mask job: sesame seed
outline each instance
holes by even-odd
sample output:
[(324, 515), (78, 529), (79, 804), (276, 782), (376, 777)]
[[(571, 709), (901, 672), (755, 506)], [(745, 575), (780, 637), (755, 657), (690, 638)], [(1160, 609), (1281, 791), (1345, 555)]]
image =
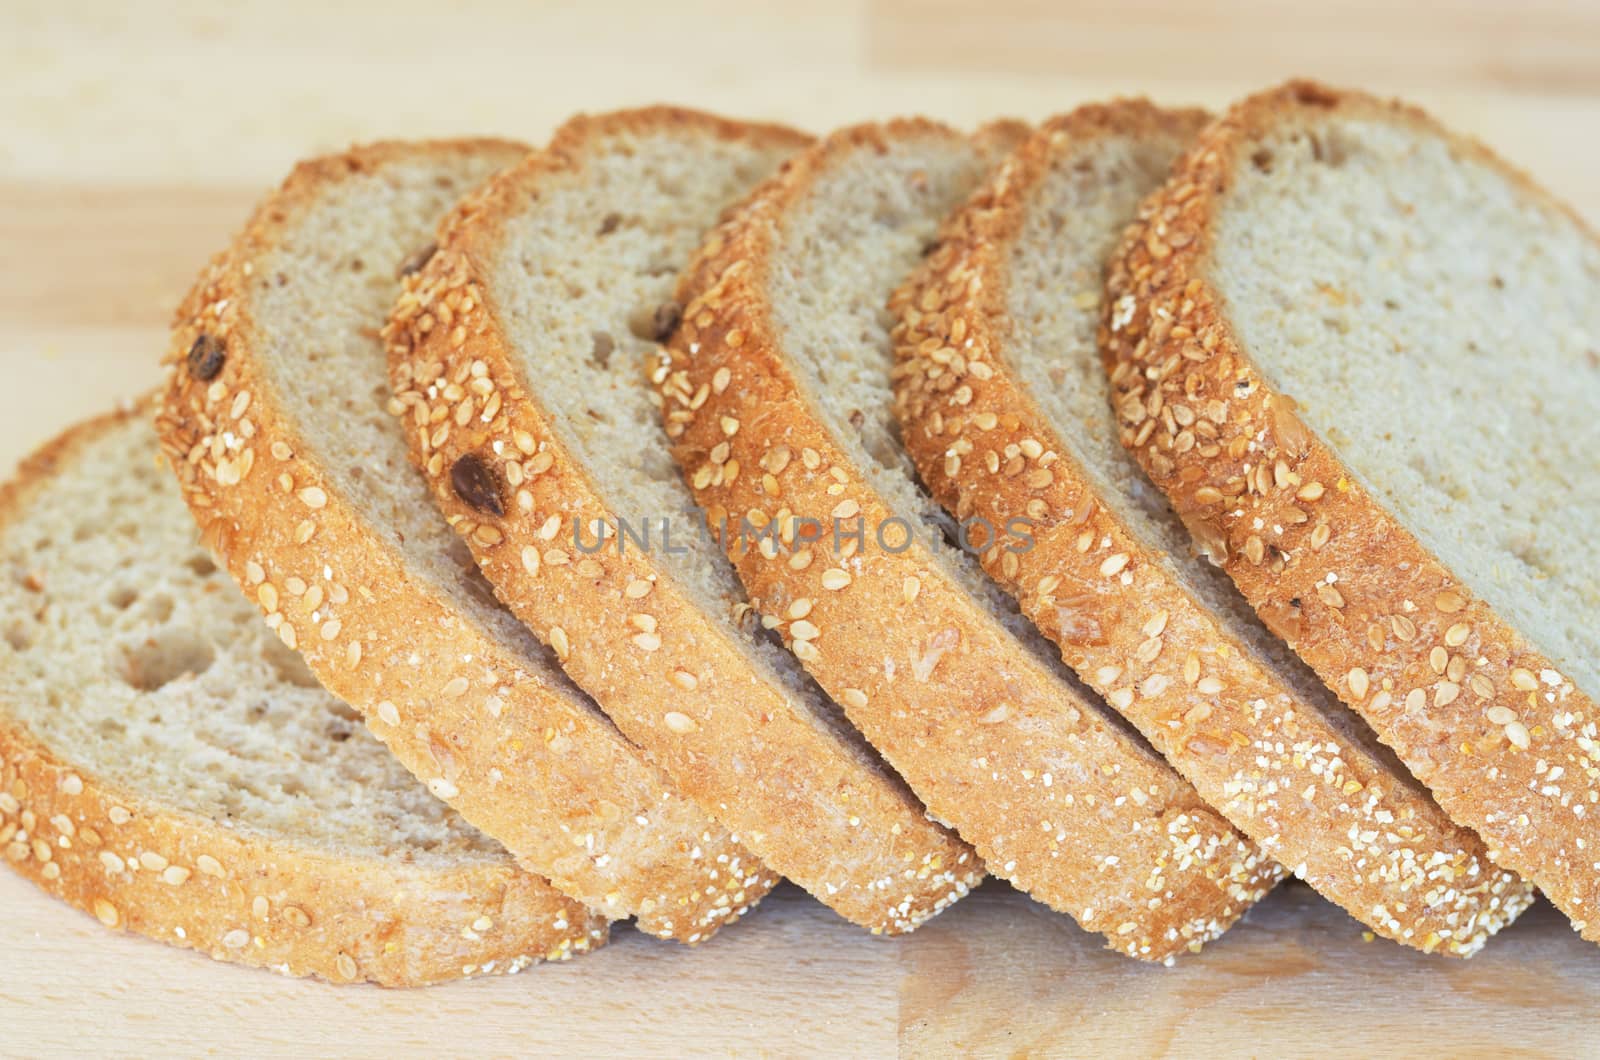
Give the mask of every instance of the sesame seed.
[(81, 777), (76, 774), (68, 774), (61, 781), (59, 787), (62, 792), (70, 796), (76, 796), (82, 794), (84, 787)]
[(162, 873), (162, 880), (169, 885), (178, 886), (186, 882), (191, 877), (191, 870), (180, 866), (168, 866)]
[(119, 910), (111, 903), (103, 898), (96, 898), (93, 903), (93, 911), (95, 916), (103, 925), (113, 928), (118, 926), (120, 919)]
[(298, 906), (291, 905), (283, 907), (282, 918), (294, 927), (302, 929), (309, 927), (311, 923), (311, 918), (305, 910)]
[(1470, 633), (1470, 627), (1464, 623), (1457, 623), (1446, 630), (1444, 637), (1445, 644), (1451, 647), (1456, 647), (1464, 644)]
[(428, 781), (428, 788), (433, 795), (440, 799), (449, 799), (459, 795), (459, 790), (455, 784), (446, 778), (436, 778)]
[(832, 591), (841, 590), (851, 584), (852, 578), (846, 571), (840, 568), (831, 568), (823, 572), (821, 579), (822, 588)]
[(640, 599), (648, 595), (652, 587), (652, 583), (644, 579), (634, 579), (629, 582), (624, 592), (625, 597), (629, 599)]
[(855, 688), (845, 688), (842, 693), (842, 701), (847, 706), (859, 709), (868, 706), (868, 697), (863, 690)]
[(681, 712), (672, 711), (665, 714), (663, 720), (666, 727), (671, 732), (682, 735), (692, 733), (698, 729), (697, 722)]
[(791, 636), (796, 640), (813, 640), (820, 636), (820, 628), (806, 620), (797, 620), (792, 623), (790, 628)]
[(349, 980), (356, 978), (358, 971), (357, 963), (348, 955), (340, 953), (335, 961), (336, 972), (343, 978)]
[(698, 687), (698, 678), (692, 673), (686, 670), (678, 669), (673, 672), (671, 679), (676, 686), (686, 691), (692, 691)]
[(1434, 599), (1434, 607), (1442, 613), (1450, 614), (1458, 612), (1464, 608), (1465, 604), (1464, 598), (1456, 592), (1447, 590), (1437, 594)]
[(1352, 694), (1358, 702), (1364, 700), (1369, 689), (1369, 678), (1367, 673), (1363, 668), (1357, 667), (1350, 670), (1347, 676), (1347, 681)]
[(902, 589), (902, 595), (904, 602), (911, 603), (915, 601), (920, 591), (920, 580), (913, 576), (908, 576), (903, 580)]
[(158, 853), (146, 851), (140, 854), (138, 861), (141, 866), (147, 870), (158, 873), (168, 867), (168, 859)]
[(1125, 553), (1115, 553), (1103, 561), (1099, 567), (1099, 573), (1106, 577), (1113, 577), (1120, 573), (1129, 563), (1130, 557)]
[(556, 626), (551, 628), (549, 635), (549, 641), (550, 645), (560, 659), (565, 660), (569, 658), (571, 649), (568, 636), (562, 627)]
[(1519, 721), (1511, 721), (1504, 726), (1504, 731), (1508, 741), (1519, 749), (1527, 750), (1530, 745), (1530, 734), (1525, 725)]
[(223, 878), (225, 874), (220, 862), (212, 856), (207, 854), (201, 854), (196, 859), (196, 867), (202, 874), (216, 878)]
[(1514, 688), (1521, 691), (1535, 691), (1539, 688), (1537, 679), (1531, 671), (1523, 668), (1514, 668), (1511, 672), (1510, 679)]
[(377, 705), (376, 712), (380, 720), (388, 726), (397, 726), (400, 722), (400, 716), (395, 704), (385, 699)]
[(1517, 720), (1516, 712), (1509, 708), (1502, 705), (1497, 705), (1489, 708), (1486, 712), (1486, 717), (1491, 723), (1503, 726)]
[(1145, 636), (1151, 638), (1160, 636), (1165, 630), (1169, 616), (1167, 610), (1160, 610), (1144, 624), (1142, 630)]
[(325, 508), (328, 500), (326, 493), (319, 487), (312, 486), (300, 490), (297, 495), (302, 503), (313, 510), (319, 510)]

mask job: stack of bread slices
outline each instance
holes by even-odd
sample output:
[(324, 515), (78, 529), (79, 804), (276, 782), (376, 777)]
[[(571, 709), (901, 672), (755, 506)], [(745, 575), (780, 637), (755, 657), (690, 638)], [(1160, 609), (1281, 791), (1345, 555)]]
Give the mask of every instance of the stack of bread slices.
[(6, 626), (0, 646), (0, 847), (16, 870), (113, 927), (293, 974), (403, 985), (515, 970), (600, 946), (612, 921), (691, 945), (733, 925), (784, 877), (871, 934), (908, 933), (996, 875), (1137, 959), (1167, 962), (1221, 935), (1288, 874), (1302, 879), (1375, 934), (1430, 953), (1470, 957), (1542, 893), (1600, 942), (1599, 582), (1582, 540), (1600, 505), (1600, 244), (1582, 221), (1485, 149), (1406, 106), (1297, 81), (1243, 100), (1219, 117), (1128, 100), (964, 133), (924, 119), (857, 125), (823, 137), (664, 107), (573, 118), (541, 149), (491, 140), (382, 143), (300, 164), (208, 266), (177, 313), (162, 392), (69, 432), (28, 461), (0, 499)]

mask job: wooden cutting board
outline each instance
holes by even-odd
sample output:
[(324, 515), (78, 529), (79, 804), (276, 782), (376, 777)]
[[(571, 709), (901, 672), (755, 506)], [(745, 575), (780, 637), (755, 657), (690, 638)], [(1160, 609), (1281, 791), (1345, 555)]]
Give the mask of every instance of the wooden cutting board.
[[(1213, 106), (1290, 74), (1309, 74), (1411, 97), (1507, 154), (1593, 219), (1600, 211), (1600, 7), (1591, 0), (1545, 0), (1504, 10), (1471, 0), (1421, 10), (1357, 0), (1293, 9), (1259, 0), (1137, 0), (1102, 6), (1022, 0), (810, 0), (800, 9), (727, 0), (561, 5), (284, 0), (167, 10), (146, 0), (65, 4), (10, 0), (0, 47), (0, 463), (7, 468), (60, 427), (153, 385), (167, 319), (189, 279), (296, 157), (382, 136), (494, 133), (538, 141), (568, 113), (666, 100), (819, 128), (868, 117), (921, 111), (968, 126), (1001, 113), (1035, 119), (1105, 95), (1137, 93)], [(1358, 924), (1299, 886), (1283, 887), (1220, 942), (1171, 969), (1144, 967), (1103, 952), (1093, 936), (994, 883), (905, 940), (866, 938), (794, 888), (779, 890), (746, 923), (692, 952), (621, 930), (603, 952), (519, 976), (404, 993), (295, 982), (115, 934), (0, 870), (0, 1056), (262, 1053), (288, 1056), (579, 1053), (602, 1055), (1352, 1055), (1599, 1055), (1600, 954), (1542, 904), (1469, 963), (1427, 957), (1363, 937)]]

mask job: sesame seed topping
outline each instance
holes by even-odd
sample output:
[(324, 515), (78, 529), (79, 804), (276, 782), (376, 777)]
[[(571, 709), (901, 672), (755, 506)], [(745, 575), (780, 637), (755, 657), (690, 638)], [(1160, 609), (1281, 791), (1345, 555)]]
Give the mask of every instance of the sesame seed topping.
[(822, 573), (821, 582), (823, 588), (832, 591), (842, 590), (852, 583), (852, 578), (846, 571), (840, 568), (830, 568)]
[(672, 711), (665, 714), (663, 720), (666, 727), (671, 732), (682, 735), (692, 733), (698, 729), (697, 722), (681, 712)]

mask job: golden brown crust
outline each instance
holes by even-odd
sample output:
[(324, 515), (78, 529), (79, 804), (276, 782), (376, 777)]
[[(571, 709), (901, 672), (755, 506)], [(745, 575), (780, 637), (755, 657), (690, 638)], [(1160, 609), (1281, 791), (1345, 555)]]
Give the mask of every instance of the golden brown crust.
[[(1226, 315), (1224, 297), (1207, 279), (1213, 224), (1254, 137), (1282, 122), (1316, 122), (1336, 113), (1396, 123), (1447, 141), (1464, 156), (1500, 169), (1528, 195), (1551, 207), (1548, 196), (1481, 146), (1446, 132), (1414, 108), (1295, 81), (1240, 103), (1201, 136), (1164, 188), (1145, 203), (1110, 267), (1101, 344), (1114, 387), (1122, 438), (1205, 548), (1222, 563), (1267, 625), (1288, 642), (1338, 695), (1368, 720), (1454, 820), (1481, 833), (1493, 860), (1534, 882), (1591, 940), (1600, 940), (1600, 881), (1590, 849), (1599, 839), (1587, 810), (1598, 799), (1592, 701), (1422, 545), (1295, 414), (1293, 398), (1274, 390), (1243, 348)], [(1208, 426), (1194, 448), (1179, 447), (1175, 409), (1180, 404)], [(1258, 537), (1255, 524), (1275, 531)]]
[[(769, 557), (730, 538), (730, 552), (754, 602), (823, 686), (939, 815), (972, 841), (993, 871), (1109, 938), (1112, 948), (1145, 959), (1164, 959), (1217, 935), (1277, 881), (1279, 872), (1155, 757), (1100, 714), (1102, 709), (1024, 650), (918, 540), (899, 553), (824, 538)], [(881, 150), (908, 138), (960, 138), (935, 122), (904, 120), (844, 129), (801, 155), (758, 191), (705, 246), (679, 291), (686, 308), (662, 384), (675, 455), (715, 523), (723, 513), (755, 513), (761, 521), (810, 516), (826, 527), (834, 514), (880, 527), (893, 513), (837, 442), (792, 369), (774, 327), (766, 284), (779, 227), (827, 168), (856, 150)]]
[[(364, 858), (298, 846), (293, 840), (220, 824), (101, 776), (40, 741), (0, 704), (0, 850), (11, 867), (46, 891), (113, 927), (206, 953), (215, 958), (335, 982), (369, 981), (388, 986), (414, 986), (456, 978), (515, 971), (535, 961), (581, 954), (607, 940), (607, 922), (503, 858), (457, 868), (431, 868), (394, 859)], [(17, 520), (42, 485), (56, 474), (68, 473), (83, 446), (137, 415), (126, 411), (90, 421), (67, 432), (32, 456), (0, 494), (0, 526)]]
[[(531, 156), (458, 208), (441, 231), (440, 249), (399, 300), (388, 330), (396, 395), (410, 414), (407, 435), (447, 517), (470, 544), (483, 571), (519, 617), (558, 652), (572, 677), (594, 695), (627, 735), (646, 748), (686, 794), (740, 834), (767, 862), (849, 919), (879, 932), (906, 932), (959, 897), (983, 875), (973, 851), (933, 823), (903, 785), (822, 728), (787, 690), (753, 668), (721, 619), (701, 614), (692, 597), (642, 548), (573, 557), (564, 546), (574, 521), (616, 527), (617, 515), (586, 467), (560, 442), (555, 417), (524, 372), (490, 295), (500, 219), (524, 208), (546, 182), (580, 178), (587, 154), (618, 129), (657, 135), (677, 130), (753, 139), (797, 148), (807, 141), (799, 133), (768, 126), (746, 126), (670, 108), (576, 119), (557, 133), (549, 150)], [(503, 514), (465, 503), (451, 480), (462, 458), (476, 459), (502, 500)]]
[[(892, 300), (897, 319), (896, 409), (908, 447), (929, 490), (959, 518), (979, 516), (998, 526), (1025, 512), (1035, 543), (1027, 552), (1011, 552), (995, 542), (980, 556), (986, 571), (1018, 599), (1025, 614), (1060, 647), (1067, 664), (1134, 723), (1207, 800), (1281, 862), (1379, 933), (1427, 951), (1467, 956), (1532, 901), (1532, 889), (1489, 862), (1478, 836), (1453, 824), (1414, 782), (1323, 718), (1317, 705), (1300, 702), (1291, 685), (1221, 623), (1103, 501), (1010, 361), (1009, 262), (1042, 182), (1066, 169), (1101, 137), (1191, 141), (1208, 119), (1202, 111), (1165, 111), (1140, 100), (1084, 107), (1047, 122), (947, 225), (939, 248)], [(1114, 578), (1100, 572), (1111, 557), (1127, 557)]]
[[(379, 144), (300, 164), (279, 191), (267, 198), (231, 248), (204, 271), (177, 314), (158, 432), (207, 543), (289, 646), (301, 652), (326, 687), (361, 711), (372, 730), (414, 774), (476, 826), (503, 843), (526, 865), (613, 919), (635, 915), (646, 932), (695, 943), (736, 919), (778, 881), (724, 830), (691, 804), (564, 679), (478, 624), (412, 569), (385, 531), (331, 481), (317, 452), (262, 369), (263, 325), (254, 314), (254, 266), (334, 183), (396, 161), (491, 150), (511, 162), (527, 149), (495, 141)], [(215, 342), (220, 364), (191, 364), (191, 354), (200, 342)]]

